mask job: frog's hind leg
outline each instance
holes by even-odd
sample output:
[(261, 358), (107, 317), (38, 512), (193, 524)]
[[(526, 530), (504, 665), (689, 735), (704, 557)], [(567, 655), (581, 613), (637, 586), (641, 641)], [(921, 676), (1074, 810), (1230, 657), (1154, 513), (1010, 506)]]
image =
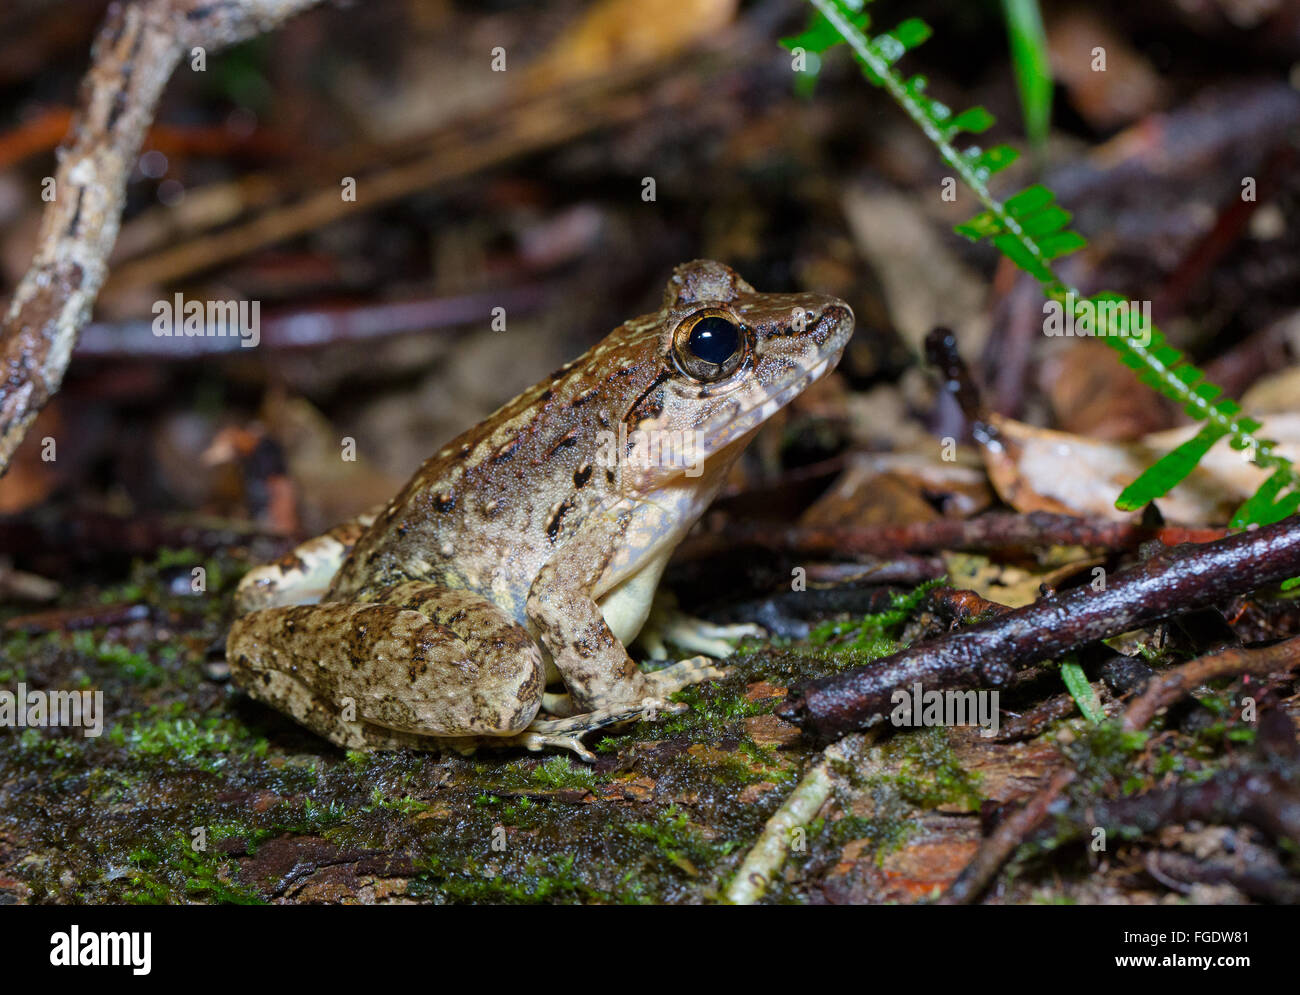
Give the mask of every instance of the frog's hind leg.
[(358, 516), (300, 544), (280, 559), (254, 568), (243, 577), (235, 595), (236, 606), (241, 614), (272, 607), (311, 604), (319, 601), (328, 590), (333, 577), (357, 541), (381, 511), (380, 507)]
[(436, 748), (451, 744), (439, 740), (467, 737), (507, 738), (523, 732), (534, 719), (542, 699), (544, 668), (541, 652), (528, 633), (496, 605), (476, 594), (413, 582), (374, 592), (375, 601), (275, 607), (254, 612), (235, 621), (227, 642), (227, 658), (236, 682), (255, 698), (273, 706), (338, 745), (351, 749)]
[(660, 714), (679, 714), (687, 710), (687, 705), (668, 701), (661, 698), (648, 698), (639, 703), (610, 706), (567, 718), (534, 720), (521, 734), (501, 741), (502, 745), (519, 746), (534, 752), (549, 747), (570, 749), (587, 762), (595, 762), (596, 758), (581, 741), (582, 736), (597, 729), (629, 721), (640, 720), (652, 721)]

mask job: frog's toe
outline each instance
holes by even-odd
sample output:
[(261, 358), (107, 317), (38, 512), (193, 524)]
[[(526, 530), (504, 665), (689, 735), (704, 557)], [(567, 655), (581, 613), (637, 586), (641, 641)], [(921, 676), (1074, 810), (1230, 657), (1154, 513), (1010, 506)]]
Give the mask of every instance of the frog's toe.
[(641, 647), (650, 660), (663, 660), (668, 658), (668, 650), (660, 629), (646, 627), (649, 631), (643, 630), (638, 638)]
[(513, 741), (531, 751), (535, 752), (548, 748), (568, 749), (575, 753), (582, 760), (589, 763), (594, 763), (597, 758), (586, 747), (582, 742), (578, 734), (570, 735), (551, 735), (539, 733), (524, 732)]
[(657, 605), (639, 636), (639, 643), (652, 660), (668, 658), (666, 644), (670, 643), (688, 651), (722, 659), (733, 654), (736, 648), (731, 643), (747, 637), (763, 637), (767, 633), (760, 626), (752, 624), (736, 624), (724, 625), (714, 624), (686, 613), (670, 604), (663, 606)]
[(728, 673), (726, 669), (715, 666), (714, 661), (705, 656), (697, 656), (644, 675), (651, 692), (660, 697), (666, 697), (688, 686), (710, 680), (717, 680), (726, 677)]
[(569, 749), (588, 762), (594, 762), (596, 758), (583, 744), (580, 737), (588, 732), (611, 725), (633, 720), (651, 720), (660, 714), (677, 714), (687, 709), (686, 705), (651, 697), (635, 703), (618, 704), (563, 718), (534, 720), (523, 732), (505, 742), (535, 751), (550, 747)]

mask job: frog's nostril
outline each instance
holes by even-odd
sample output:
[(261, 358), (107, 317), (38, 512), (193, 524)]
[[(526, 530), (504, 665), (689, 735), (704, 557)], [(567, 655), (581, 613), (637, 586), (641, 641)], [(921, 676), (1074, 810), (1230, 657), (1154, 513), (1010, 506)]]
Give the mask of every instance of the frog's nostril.
[(826, 306), (823, 314), (838, 325), (852, 325), (854, 318), (853, 310), (845, 303), (841, 301), (837, 301)]
[(853, 330), (855, 318), (852, 309), (845, 303), (841, 301), (836, 301), (823, 307), (821, 330), (824, 334), (838, 338), (845, 342)]

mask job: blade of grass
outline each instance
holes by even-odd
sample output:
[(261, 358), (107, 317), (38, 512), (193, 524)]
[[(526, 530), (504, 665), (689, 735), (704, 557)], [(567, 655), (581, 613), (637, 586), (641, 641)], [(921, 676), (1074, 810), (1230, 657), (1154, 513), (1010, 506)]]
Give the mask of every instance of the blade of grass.
[(1027, 137), (1034, 151), (1041, 151), (1046, 141), (1049, 129), (1054, 85), (1051, 73), (1046, 34), (1037, 0), (1001, 0), (1008, 32), (1011, 54)]
[(1075, 701), (1083, 715), (1093, 724), (1099, 724), (1105, 717), (1099, 701), (1082, 668), (1073, 657), (1066, 659), (1061, 665), (1061, 674), (1067, 689)]

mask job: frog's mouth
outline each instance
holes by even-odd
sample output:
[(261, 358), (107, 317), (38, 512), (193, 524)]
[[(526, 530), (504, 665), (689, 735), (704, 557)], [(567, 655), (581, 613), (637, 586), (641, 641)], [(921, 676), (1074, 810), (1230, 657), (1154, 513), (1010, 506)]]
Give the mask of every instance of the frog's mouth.
[(701, 455), (705, 458), (714, 455), (754, 431), (795, 397), (834, 368), (842, 352), (842, 344), (825, 354), (810, 367), (796, 369), (788, 376), (760, 387), (751, 386), (729, 401), (700, 428), (702, 435)]

